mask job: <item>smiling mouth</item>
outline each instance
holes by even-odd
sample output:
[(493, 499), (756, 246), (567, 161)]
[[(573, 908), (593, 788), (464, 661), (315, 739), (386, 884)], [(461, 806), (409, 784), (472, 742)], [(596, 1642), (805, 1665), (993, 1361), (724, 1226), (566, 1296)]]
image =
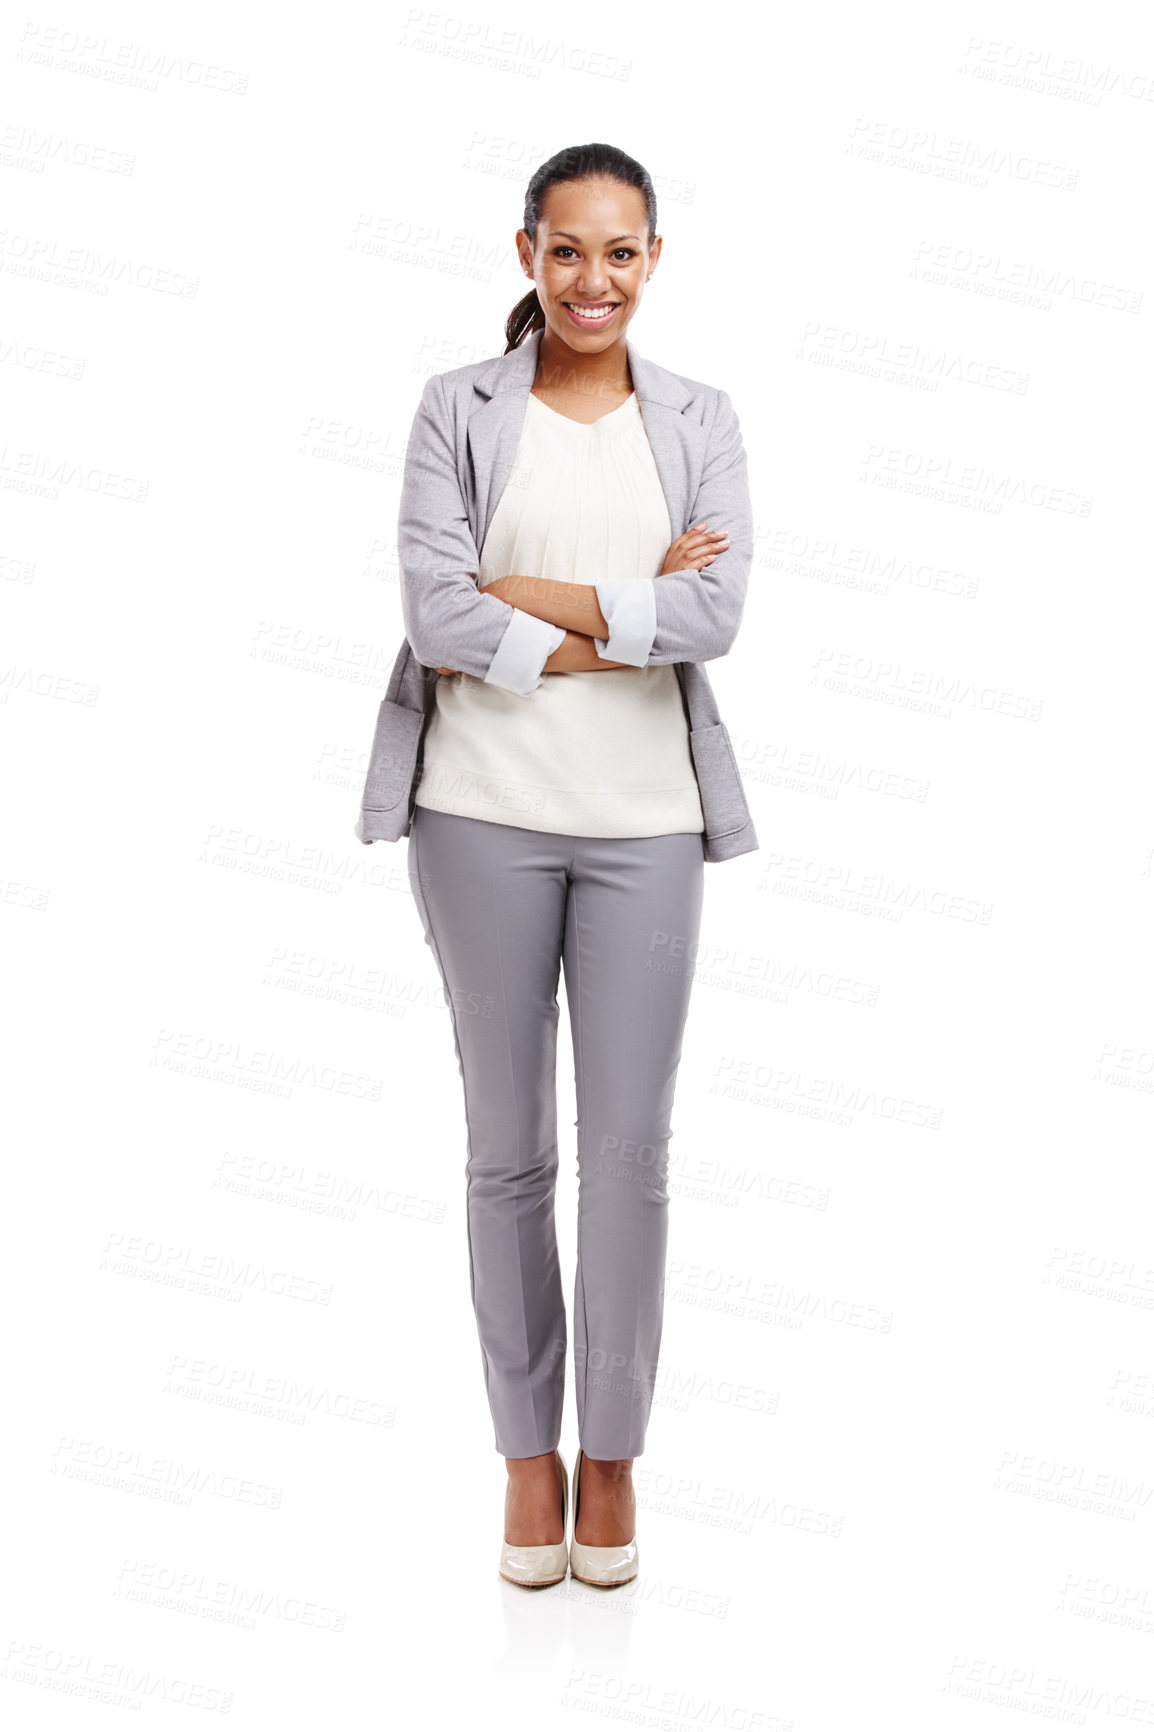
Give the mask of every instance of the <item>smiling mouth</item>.
[(620, 303), (604, 303), (592, 305), (587, 305), (565, 302), (567, 309), (583, 322), (591, 324), (603, 322), (612, 315)]

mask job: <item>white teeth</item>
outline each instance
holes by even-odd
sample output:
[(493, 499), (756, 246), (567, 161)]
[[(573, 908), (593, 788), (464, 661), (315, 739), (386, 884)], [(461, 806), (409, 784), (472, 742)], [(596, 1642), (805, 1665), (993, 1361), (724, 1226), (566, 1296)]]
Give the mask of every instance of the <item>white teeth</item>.
[(608, 317), (615, 311), (615, 307), (609, 307), (594, 311), (589, 311), (571, 304), (567, 304), (576, 315), (591, 322)]

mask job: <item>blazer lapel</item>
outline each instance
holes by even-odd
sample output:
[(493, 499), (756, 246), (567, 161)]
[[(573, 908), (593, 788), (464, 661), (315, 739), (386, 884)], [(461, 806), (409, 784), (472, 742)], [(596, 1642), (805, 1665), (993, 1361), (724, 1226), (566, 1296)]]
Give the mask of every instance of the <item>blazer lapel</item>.
[(632, 376), (642, 418), (668, 508), (672, 531), (675, 538), (687, 530), (703, 467), (706, 439), (702, 426), (683, 412), (692, 399), (692, 393), (677, 375), (642, 356), (627, 336), (626, 347)]
[[(473, 380), (474, 398), (468, 421), (468, 454), (473, 486), (468, 503), (473, 520), (470, 527), (480, 550), (513, 464), (536, 371), (541, 333), (538, 329), (509, 354), (494, 358)], [(700, 479), (706, 439), (702, 427), (682, 413), (693, 395), (676, 375), (642, 356), (627, 335), (626, 350), (638, 404), (668, 508), (674, 537), (685, 532)]]

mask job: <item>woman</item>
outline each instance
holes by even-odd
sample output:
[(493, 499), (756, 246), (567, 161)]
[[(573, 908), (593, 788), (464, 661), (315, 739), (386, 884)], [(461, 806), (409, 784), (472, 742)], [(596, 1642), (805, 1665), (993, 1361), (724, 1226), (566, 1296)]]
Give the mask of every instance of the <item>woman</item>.
[[(516, 251), (533, 289), (509, 315), (505, 355), (429, 379), (407, 448), (398, 537), (406, 639), (379, 719), (358, 833), (365, 842), (409, 835), (409, 881), (450, 1005), (468, 1126), (467, 1218), (472, 1294), (496, 1442), (508, 1469), (500, 1574), (523, 1587), (575, 1578), (610, 1588), (634, 1579), (638, 1566), (631, 1464), (644, 1448), (662, 1329), (670, 1120), (702, 903), (704, 864), (758, 847), (735, 762), (701, 663), (727, 652), (738, 629), (752, 556), (752, 527), (741, 433), (727, 395), (647, 362), (625, 334), (662, 252), (650, 175), (621, 150), (598, 143), (560, 151), (531, 177)], [(573, 1319), (578, 1430), (572, 1548), (565, 1546), (570, 1481), (559, 1451), (567, 1334), (555, 1232), (557, 985), (563, 965), (573, 1035), (578, 1114), (578, 1250)]]

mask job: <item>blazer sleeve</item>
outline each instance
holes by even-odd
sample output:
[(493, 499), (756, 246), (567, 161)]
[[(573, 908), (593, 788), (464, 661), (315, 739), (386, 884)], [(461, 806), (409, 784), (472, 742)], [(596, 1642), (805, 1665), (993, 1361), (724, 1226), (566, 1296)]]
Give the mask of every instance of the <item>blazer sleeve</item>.
[(448, 666), (526, 697), (542, 683), (544, 662), (565, 636), (563, 629), (543, 621), (478, 588), (479, 556), (469, 524), (458, 477), (452, 423), (440, 374), (426, 380), (406, 447), (398, 523), (401, 605), (406, 637), (419, 663), (429, 667)]
[(707, 441), (705, 461), (688, 522), (689, 527), (705, 520), (711, 529), (724, 529), (729, 537), (727, 549), (699, 572), (689, 568), (648, 579), (610, 579), (594, 584), (599, 604), (609, 627), (608, 639), (593, 639), (600, 656), (640, 667), (686, 661), (701, 662), (727, 655), (735, 640), (743, 614), (753, 556), (754, 538), (747, 460), (737, 415), (727, 393), (719, 390)]

